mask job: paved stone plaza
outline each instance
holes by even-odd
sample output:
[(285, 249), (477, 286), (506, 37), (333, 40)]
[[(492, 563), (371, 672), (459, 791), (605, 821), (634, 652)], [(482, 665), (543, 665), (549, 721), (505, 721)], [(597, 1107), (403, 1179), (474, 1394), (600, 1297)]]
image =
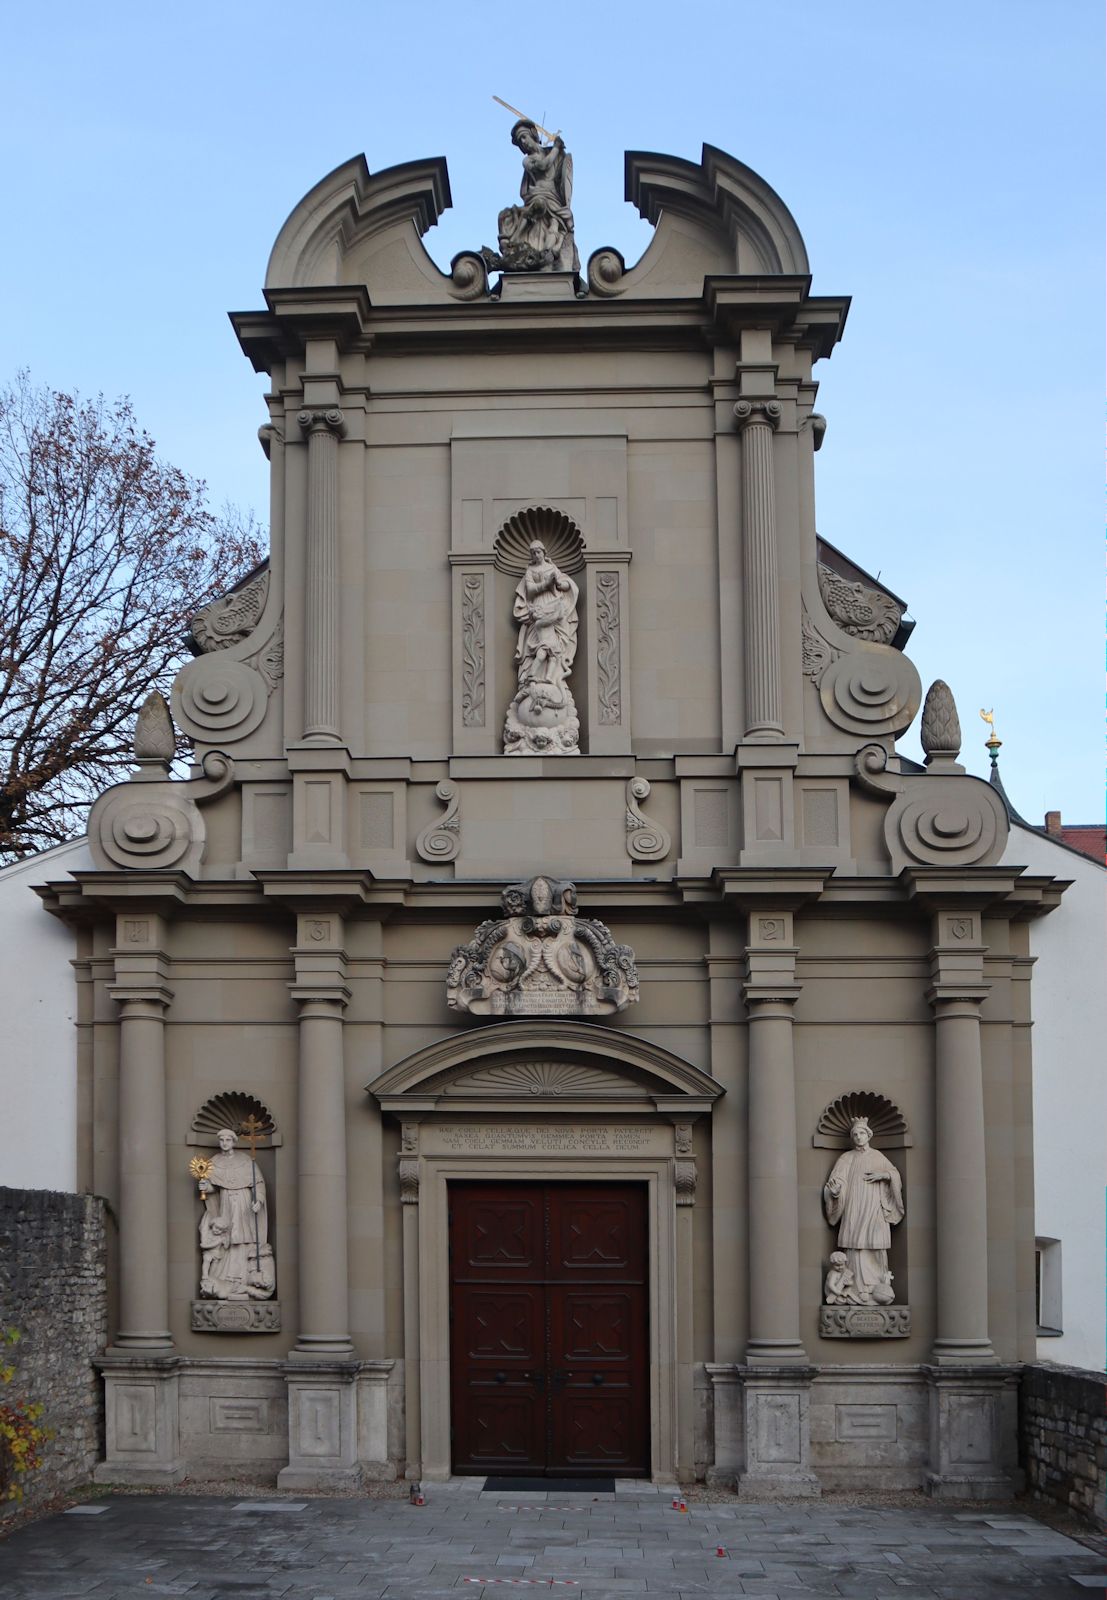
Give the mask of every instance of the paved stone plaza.
[(290, 1600), (337, 1600), (350, 1596), (403, 1600), (449, 1595), (495, 1596), (535, 1588), (596, 1600), (625, 1596), (757, 1595), (763, 1600), (809, 1595), (865, 1600), (976, 1600), (980, 1597), (1056, 1597), (1107, 1592), (1107, 1558), (1102, 1541), (1077, 1542), (1022, 1511), (946, 1510), (921, 1502), (889, 1510), (834, 1504), (690, 1504), (686, 1515), (671, 1509), (669, 1493), (644, 1484), (620, 1483), (614, 1496), (564, 1493), (486, 1494), (476, 1479), (428, 1487), (426, 1507), (412, 1507), (406, 1499), (328, 1498), (240, 1499), (195, 1495), (107, 1496), (25, 1527), (0, 1544), (0, 1595), (5, 1600), (130, 1600), (136, 1596), (187, 1595), (190, 1600), (283, 1596)]

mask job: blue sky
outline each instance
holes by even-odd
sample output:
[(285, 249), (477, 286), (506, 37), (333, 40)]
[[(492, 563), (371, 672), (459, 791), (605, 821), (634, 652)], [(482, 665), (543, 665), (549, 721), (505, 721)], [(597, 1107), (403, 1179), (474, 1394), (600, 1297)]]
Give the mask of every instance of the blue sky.
[[(783, 196), (806, 238), (817, 292), (854, 296), (844, 342), (819, 372), (829, 433), (817, 461), (819, 531), (909, 599), (918, 624), (909, 649), (925, 683), (944, 676), (959, 700), (969, 770), (988, 770), (977, 708), (995, 706), (1007, 790), (1030, 821), (1058, 808), (1069, 822), (1103, 817), (1102, 306), (1102, 10), (1097, 0), (933, 0), (925, 6), (797, 0), (591, 6), (323, 4), (78, 5), (65, 1), (7, 12), (0, 149), (6, 243), (0, 251), (0, 380), (26, 365), (37, 380), (82, 392), (128, 393), (167, 458), (208, 481), (214, 498), (265, 509), (267, 473), (256, 438), (263, 386), (239, 351), (225, 313), (257, 307), (269, 248), (290, 207), (328, 170), (362, 150), (372, 168), (444, 153), (455, 206), (425, 241), (438, 262), (493, 239), (497, 209), (513, 197), (519, 174), (496, 93), (563, 133), (575, 159), (575, 217), (582, 256), (607, 243), (637, 260), (650, 232), (623, 201), (623, 150), (652, 148), (696, 159), (704, 141), (731, 150)], [(900, 748), (919, 754), (914, 730)]]

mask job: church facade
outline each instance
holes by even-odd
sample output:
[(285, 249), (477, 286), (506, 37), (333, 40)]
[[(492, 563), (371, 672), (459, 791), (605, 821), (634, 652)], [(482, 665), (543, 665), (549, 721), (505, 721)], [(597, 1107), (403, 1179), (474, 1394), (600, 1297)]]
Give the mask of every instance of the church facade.
[[(444, 275), (420, 242), (451, 198), (442, 160), (370, 173), (360, 157), (335, 170), (296, 206), (273, 246), (261, 310), (232, 317), (245, 356), (271, 380), (261, 441), (271, 467), (271, 554), (263, 568), (192, 622), (193, 659), (139, 717), (134, 777), (102, 794), (89, 821), (94, 868), (39, 892), (74, 932), (79, 982), (78, 1183), (108, 1197), (118, 1220), (112, 1338), (104, 1354), (108, 1482), (252, 1475), (292, 1488), (472, 1473), (710, 1479), (754, 1495), (927, 1485), (938, 1495), (1005, 1496), (1014, 1484), (1017, 1370), (1036, 1353), (1028, 924), (1060, 899), (1053, 879), (1001, 864), (1009, 826), (1001, 799), (960, 765), (956, 707), (938, 683), (923, 708), (924, 769), (894, 752), (924, 702), (898, 600), (815, 534), (816, 368), (841, 338), (848, 301), (814, 294), (802, 236), (779, 196), (735, 158), (707, 147), (700, 162), (629, 153), (626, 194), (656, 231), (636, 266), (601, 248), (582, 266), (573, 234), (571, 159), (560, 142), (521, 122), (522, 202), (500, 213), (497, 249), (462, 253)], [(192, 776), (170, 778), (174, 723), (194, 744)]]

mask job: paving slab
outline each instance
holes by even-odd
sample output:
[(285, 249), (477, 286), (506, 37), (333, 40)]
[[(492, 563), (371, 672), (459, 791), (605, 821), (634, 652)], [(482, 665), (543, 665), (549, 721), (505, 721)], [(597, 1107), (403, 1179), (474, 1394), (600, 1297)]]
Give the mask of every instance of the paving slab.
[(1028, 1512), (953, 1512), (928, 1502), (890, 1507), (689, 1502), (687, 1513), (672, 1510), (669, 1490), (640, 1484), (597, 1502), (560, 1493), (504, 1500), (463, 1479), (460, 1485), (426, 1485), (427, 1505), (414, 1508), (405, 1498), (269, 1496), (246, 1500), (190, 1494), (109, 1495), (17, 1529), (0, 1542), (1, 1600), (133, 1600), (140, 1595), (180, 1595), (190, 1600), (458, 1600), (460, 1596), (563, 1593), (584, 1600), (699, 1600), (747, 1595), (772, 1600), (1049, 1600), (1107, 1589), (1107, 1564), (1102, 1543), (1062, 1534)]

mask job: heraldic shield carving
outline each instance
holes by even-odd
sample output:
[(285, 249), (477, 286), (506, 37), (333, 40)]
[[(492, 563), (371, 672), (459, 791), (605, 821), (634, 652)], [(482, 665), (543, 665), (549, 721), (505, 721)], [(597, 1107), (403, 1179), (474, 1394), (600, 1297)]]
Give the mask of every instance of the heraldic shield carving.
[(562, 1015), (605, 1015), (620, 1011), (639, 998), (639, 985), (633, 949), (615, 942), (604, 923), (578, 916), (576, 890), (572, 882), (539, 876), (507, 887), (502, 896), (504, 919), (482, 922), (470, 943), (454, 948), (447, 978), (447, 1002), (452, 1009), (493, 1016)]

